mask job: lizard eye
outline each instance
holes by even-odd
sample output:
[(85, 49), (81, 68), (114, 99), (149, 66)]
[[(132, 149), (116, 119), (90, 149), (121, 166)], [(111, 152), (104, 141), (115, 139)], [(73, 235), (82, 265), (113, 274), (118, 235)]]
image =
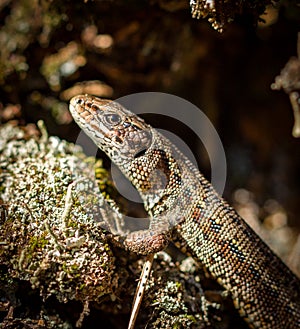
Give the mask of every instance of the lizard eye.
[(113, 125), (113, 126), (118, 124), (120, 123), (122, 119), (121, 118), (118, 114), (106, 114), (104, 117), (106, 121), (109, 125)]

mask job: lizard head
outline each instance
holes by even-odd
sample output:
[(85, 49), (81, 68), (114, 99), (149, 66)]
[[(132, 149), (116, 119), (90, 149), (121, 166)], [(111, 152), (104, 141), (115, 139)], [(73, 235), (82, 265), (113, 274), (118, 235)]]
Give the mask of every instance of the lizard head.
[(72, 98), (70, 102), (70, 110), (73, 117), (77, 123), (99, 148), (106, 153), (132, 183), (139, 192), (144, 202), (145, 209), (152, 215), (167, 210), (168, 206), (176, 200), (177, 194), (181, 192), (182, 171), (173, 154), (177, 155), (177, 151), (173, 152), (175, 150), (169, 141), (162, 136), (140, 118), (116, 102), (87, 95), (80, 95)]
[(152, 140), (152, 136), (151, 127), (140, 118), (132, 113), (116, 102), (102, 99), (88, 95), (80, 95), (72, 98), (70, 102), (70, 110), (76, 122), (94, 142), (99, 148), (109, 155), (112, 160), (116, 163), (122, 163), (130, 161), (143, 154), (150, 147)]

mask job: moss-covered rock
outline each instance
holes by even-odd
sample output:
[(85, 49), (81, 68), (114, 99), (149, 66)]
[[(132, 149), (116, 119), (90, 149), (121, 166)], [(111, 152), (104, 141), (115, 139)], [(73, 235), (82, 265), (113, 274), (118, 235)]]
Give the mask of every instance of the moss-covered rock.
[[(117, 285), (118, 278), (115, 272), (114, 257), (108, 245), (101, 227), (91, 214), (91, 209), (95, 209), (95, 203), (101, 206), (101, 202), (97, 198), (98, 189), (92, 176), (93, 168), (90, 163), (84, 161), (85, 156), (78, 147), (54, 137), (43, 136), (40, 138), (24, 140), (24, 130), (7, 124), (0, 129), (1, 201), (6, 210), (6, 215), (1, 224), (0, 240), (3, 247), (0, 251), (0, 262), (8, 267), (10, 275), (14, 278), (30, 281), (33, 288), (38, 288), (43, 297), (54, 295), (61, 301), (66, 301), (74, 299), (82, 301), (91, 300), (96, 301), (103, 295), (112, 294)], [(89, 184), (89, 196), (84, 189), (73, 188), (78, 184)]]

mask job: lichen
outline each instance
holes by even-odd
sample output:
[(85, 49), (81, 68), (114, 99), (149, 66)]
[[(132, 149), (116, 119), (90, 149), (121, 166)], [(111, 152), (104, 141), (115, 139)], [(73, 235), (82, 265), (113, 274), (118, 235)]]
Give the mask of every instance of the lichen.
[(144, 305), (152, 309), (151, 315), (147, 322), (147, 328), (207, 328), (217, 328), (221, 321), (214, 315), (220, 307), (219, 303), (208, 301), (202, 288), (199, 282), (197, 282), (198, 277), (191, 269), (194, 265), (183, 267), (173, 263), (162, 253), (158, 256), (153, 273), (148, 284)]
[[(90, 163), (84, 161), (84, 155), (78, 147), (54, 137), (47, 137), (43, 136), (39, 139), (30, 138), (26, 142), (22, 129), (7, 124), (0, 129), (0, 161), (1, 203), (7, 208), (6, 217), (1, 224), (0, 240), (3, 247), (0, 251), (0, 263), (7, 266), (10, 277), (29, 281), (33, 288), (39, 289), (41, 295), (45, 298), (54, 295), (58, 300), (65, 302), (73, 299), (81, 301), (91, 300), (96, 302), (104, 295), (112, 295), (117, 286), (118, 277), (115, 271), (114, 257), (108, 245), (103, 230), (87, 209), (94, 209), (96, 201), (94, 196), (73, 191), (70, 209), (65, 213), (67, 191), (71, 184), (84, 179), (89, 181), (93, 195), (97, 195), (97, 185), (90, 179), (93, 168)], [(84, 205), (79, 199), (85, 196)]]
[(224, 27), (225, 27), (230, 23), (235, 20), (236, 16), (245, 13), (250, 13), (254, 17), (254, 21), (261, 20), (260, 16), (265, 12), (267, 6), (275, 4), (276, 0), (274, 1), (270, 0), (260, 1), (231, 0), (226, 1), (214, 0), (190, 0), (191, 11), (193, 18), (204, 18), (208, 20), (214, 29), (218, 30), (219, 32), (223, 32)]
[(300, 33), (298, 33), (298, 37), (297, 48), (298, 52), (297, 57), (291, 57), (288, 61), (285, 66), (281, 71), (279, 75), (275, 77), (275, 82), (270, 85), (273, 90), (278, 90), (283, 89), (289, 96), (291, 104), (293, 109), (294, 119), (294, 126), (292, 131), (292, 135), (298, 139), (300, 136), (300, 107), (299, 103), (300, 97)]

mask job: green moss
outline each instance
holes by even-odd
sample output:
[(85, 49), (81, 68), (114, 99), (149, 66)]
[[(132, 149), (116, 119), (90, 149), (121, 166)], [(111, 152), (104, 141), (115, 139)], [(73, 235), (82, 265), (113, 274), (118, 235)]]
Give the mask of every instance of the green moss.
[(33, 253), (34, 252), (38, 249), (39, 250), (43, 249), (49, 242), (48, 239), (44, 238), (46, 237), (46, 234), (43, 234), (43, 236), (38, 236), (40, 237), (34, 236), (33, 235), (30, 239), (29, 244), (29, 251)]

